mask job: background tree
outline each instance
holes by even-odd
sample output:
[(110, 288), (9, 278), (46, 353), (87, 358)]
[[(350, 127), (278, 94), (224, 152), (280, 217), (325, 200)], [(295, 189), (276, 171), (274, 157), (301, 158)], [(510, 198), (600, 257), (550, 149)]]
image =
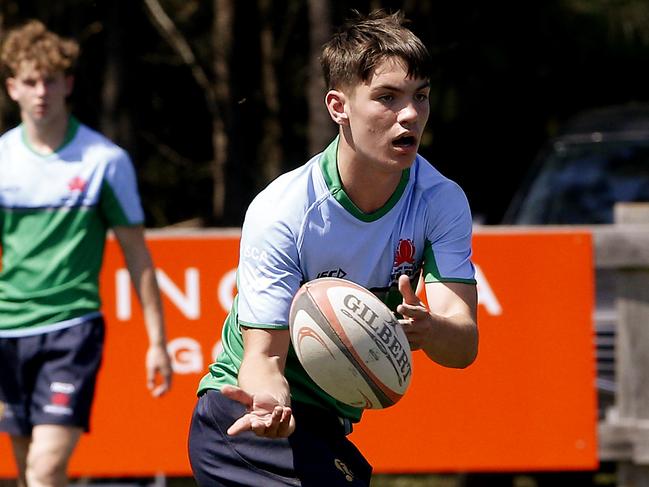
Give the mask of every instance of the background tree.
[[(112, 8), (107, 9), (104, 15), (105, 31), (104, 42), (103, 79), (101, 85), (101, 112), (99, 116), (99, 123), (105, 135), (114, 140), (118, 140), (133, 152), (136, 147), (135, 133), (133, 126), (133, 118), (130, 113), (129, 102), (126, 98), (128, 92), (124, 89), (132, 82), (131, 75), (133, 71), (125, 60), (130, 59), (125, 55), (131, 40), (129, 33), (133, 31), (128, 25), (133, 18), (130, 11), (133, 4), (129, 2), (117, 1)], [(89, 28), (96, 31), (102, 28), (94, 23)]]
[(262, 168), (260, 186), (278, 176), (282, 170), (282, 161), (283, 155), (280, 141), (282, 133), (281, 123), (279, 119), (280, 109), (280, 102), (278, 82), (276, 72), (277, 58), (284, 54), (276, 51), (276, 42), (272, 19), (272, 0), (258, 0), (258, 6), (261, 20), (259, 41), (260, 43), (261, 88), (264, 110), (261, 138), (259, 145), (259, 155)]
[(331, 9), (329, 0), (308, 0), (309, 36), (309, 65), (307, 89), (308, 113), (308, 154), (315, 154), (322, 150), (332, 139), (335, 134), (335, 129), (327, 111), (323, 109), (324, 97), (326, 90), (320, 62), (320, 56), (321, 48), (331, 35)]
[(225, 208), (225, 170), (228, 153), (228, 142), (229, 138), (227, 118), (230, 102), (230, 72), (229, 63), (232, 35), (231, 28), (234, 6), (231, 0), (215, 0), (213, 6), (213, 18), (211, 39), (213, 39), (213, 62), (216, 79), (211, 80), (197, 59), (190, 44), (157, 0), (144, 0), (153, 23), (164, 38), (190, 70), (194, 79), (203, 92), (206, 104), (212, 120), (212, 137), (213, 157), (211, 165), (212, 185), (212, 210), (209, 221), (218, 223), (223, 219)]
[[(0, 114), (4, 115), (6, 113), (7, 109), (8, 102), (7, 97), (5, 90), (0, 91)], [(0, 38), (3, 38), (4, 34), (5, 15), (4, 12), (4, 3), (0, 12)], [(6, 128), (5, 116), (0, 116), (0, 133), (5, 132)]]
[[(649, 72), (644, 68), (649, 51), (649, 4), (644, 0), (548, 0), (544, 2), (453, 2), (409, 0), (259, 0), (253, 2), (182, 0), (1, 0), (0, 29), (35, 16), (59, 33), (77, 37), (83, 45), (71, 107), (81, 120), (113, 137), (133, 155), (149, 227), (175, 224), (240, 225), (246, 207), (255, 194), (278, 173), (295, 167), (326, 146), (335, 131), (322, 102), (324, 92), (317, 55), (332, 26), (340, 24), (354, 7), (363, 13), (374, 7), (402, 8), (433, 54), (436, 70), (432, 82), (430, 119), (420, 152), (444, 173), (464, 186), (475, 214), (488, 223), (497, 223), (538, 149), (565, 119), (584, 109), (611, 104), (649, 101)], [(19, 122), (14, 105), (0, 102), (0, 130)], [(154, 6), (165, 15), (153, 16)]]

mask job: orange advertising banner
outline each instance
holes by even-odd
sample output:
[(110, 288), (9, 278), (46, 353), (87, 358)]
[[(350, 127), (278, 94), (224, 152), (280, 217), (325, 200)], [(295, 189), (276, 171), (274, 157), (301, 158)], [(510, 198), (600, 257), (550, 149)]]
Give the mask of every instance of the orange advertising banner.
[[(592, 316), (593, 302), (593, 264), (591, 235), (585, 232), (477, 232), (474, 238), (474, 260), (478, 271), (480, 346), (478, 361), (465, 370), (443, 369), (416, 352), (411, 386), (405, 397), (391, 409), (366, 412), (351, 437), (379, 473), (478, 471), (574, 470), (597, 468), (595, 369)], [(103, 308), (107, 323), (107, 341), (89, 435), (84, 435), (71, 461), (71, 475), (96, 477), (179, 476), (191, 476), (187, 453), (187, 434), (198, 382), (218, 351), (221, 327), (234, 295), (239, 236), (238, 231), (191, 234), (149, 232), (147, 238), (155, 261), (167, 319), (169, 346), (175, 364), (173, 390), (163, 398), (152, 399), (145, 386), (144, 356), (147, 342), (141, 312), (115, 241), (109, 239), (101, 281)], [(15, 475), (8, 438), (0, 434), (0, 478)]]

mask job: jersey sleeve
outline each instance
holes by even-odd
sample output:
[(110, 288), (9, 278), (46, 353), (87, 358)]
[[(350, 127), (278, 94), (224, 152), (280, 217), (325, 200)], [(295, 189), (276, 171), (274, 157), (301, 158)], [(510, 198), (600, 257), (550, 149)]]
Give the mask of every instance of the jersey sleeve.
[(102, 214), (110, 227), (121, 226), (132, 226), (141, 224), (145, 221), (138, 191), (135, 171), (130, 158), (125, 151), (119, 150), (109, 159), (104, 176), (100, 197), (100, 207)]
[(302, 281), (297, 245), (294, 233), (287, 222), (269, 218), (268, 208), (260, 208), (258, 203), (248, 211), (243, 225), (240, 247), (240, 257), (238, 271), (238, 320), (240, 325), (255, 328), (287, 328), (291, 302)]
[(468, 202), (464, 193), (460, 187), (454, 183), (450, 182), (443, 187), (439, 189), (429, 201), (429, 217), (426, 230), (426, 242), (424, 250), (424, 279), (425, 283), (438, 282), (457, 282), (475, 284), (475, 269), (471, 261), (472, 249), (472, 218)]

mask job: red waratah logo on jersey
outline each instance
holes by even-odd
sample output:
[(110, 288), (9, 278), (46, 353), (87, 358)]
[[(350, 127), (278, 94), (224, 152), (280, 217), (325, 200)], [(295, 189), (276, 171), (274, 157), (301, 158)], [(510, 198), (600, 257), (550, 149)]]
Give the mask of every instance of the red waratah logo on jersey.
[(397, 268), (404, 264), (414, 264), (415, 260), (415, 247), (413, 241), (409, 239), (400, 239), (396, 249), (394, 263), (394, 267)]
[(77, 176), (72, 179), (68, 182), (68, 188), (72, 191), (82, 191), (85, 189), (87, 182), (81, 178)]

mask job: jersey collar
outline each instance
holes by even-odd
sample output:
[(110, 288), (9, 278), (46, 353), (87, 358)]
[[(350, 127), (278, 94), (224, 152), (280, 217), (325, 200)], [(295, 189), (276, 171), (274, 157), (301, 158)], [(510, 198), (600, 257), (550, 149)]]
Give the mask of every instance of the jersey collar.
[[(74, 116), (70, 115), (65, 135), (63, 140), (61, 144), (53, 153), (58, 153), (73, 140), (78, 130), (80, 124), (78, 120)], [(52, 154), (44, 154), (36, 150), (31, 144), (28, 138), (24, 125), (23, 124), (21, 128), (22, 138), (23, 142), (28, 149), (33, 153), (39, 156), (46, 157)]]
[(390, 211), (394, 207), (401, 197), (405, 190), (409, 179), (410, 172), (410, 168), (403, 170), (399, 184), (389, 199), (383, 207), (371, 213), (365, 213), (356, 206), (346, 193), (343, 187), (337, 165), (337, 155), (339, 138), (338, 135), (322, 154), (319, 163), (326, 183), (332, 196), (351, 214), (358, 219), (365, 222), (372, 222), (378, 220)]

